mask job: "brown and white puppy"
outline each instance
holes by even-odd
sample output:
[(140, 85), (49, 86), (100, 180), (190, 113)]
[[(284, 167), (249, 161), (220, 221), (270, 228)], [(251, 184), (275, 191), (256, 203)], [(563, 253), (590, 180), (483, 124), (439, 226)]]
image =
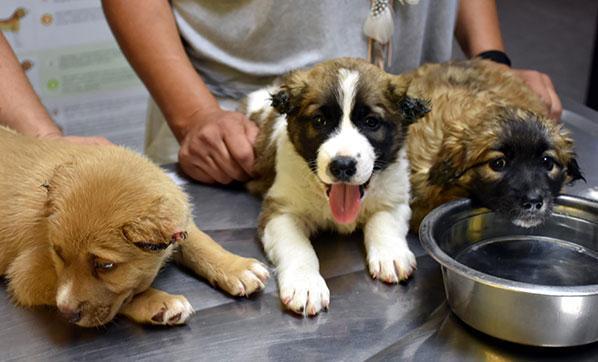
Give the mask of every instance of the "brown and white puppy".
[(551, 212), (554, 198), (566, 183), (582, 178), (573, 149), (573, 141), (562, 125), (548, 118), (544, 104), (517, 76), (505, 67), (486, 60), (474, 60), (454, 63), (424, 65), (406, 76), (410, 81), (407, 92), (410, 96), (427, 98), (434, 106), (432, 111), (410, 127), (407, 142), (411, 168), (413, 224), (415, 230), (424, 216), (433, 208), (445, 202), (462, 197), (470, 197), (479, 205), (496, 211), (521, 227), (538, 226)]
[(194, 310), (184, 296), (169, 294), (150, 287), (159, 270), (170, 257), (233, 295), (247, 295), (263, 288), (269, 273), (258, 261), (237, 256), (226, 251), (194, 225), (187, 196), (159, 168), (143, 157), (121, 147), (75, 145), (60, 141), (45, 141), (29, 138), (0, 127), (0, 246), (0, 275), (7, 277), (9, 293), (16, 304), (27, 307), (42, 305), (55, 306), (71, 322), (84, 327), (98, 326), (109, 322), (118, 312), (138, 322), (165, 325), (184, 323)]
[(314, 315), (329, 306), (329, 290), (319, 271), (319, 263), (309, 238), (318, 229), (328, 229), (349, 233), (363, 226), (369, 271), (373, 277), (393, 284), (409, 277), (417, 263), (406, 242), (410, 215), (409, 168), (403, 143), (407, 126), (427, 110), (427, 105), (406, 96), (400, 89), (400, 78), (392, 77), (365, 61), (345, 58), (321, 63), (310, 69), (294, 71), (282, 78), (279, 84), (250, 94), (246, 101), (246, 114), (261, 127), (256, 146), (256, 171), (261, 176), (247, 185), (250, 190), (264, 195), (259, 231), (266, 253), (277, 269), (280, 298), (286, 307), (299, 314)]

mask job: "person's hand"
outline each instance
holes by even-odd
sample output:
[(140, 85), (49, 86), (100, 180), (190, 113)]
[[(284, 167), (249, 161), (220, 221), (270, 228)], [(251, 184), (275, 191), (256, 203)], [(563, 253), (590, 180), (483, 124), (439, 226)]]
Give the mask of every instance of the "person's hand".
[(537, 71), (521, 69), (512, 69), (533, 91), (538, 94), (547, 107), (549, 112), (549, 116), (555, 120), (560, 120), (562, 109), (562, 105), (551, 80), (548, 75)]
[(246, 181), (252, 177), (254, 162), (254, 154), (253, 145), (258, 132), (258, 127), (241, 113), (219, 110), (206, 115), (192, 123), (181, 143), (179, 154), (179, 162), (183, 171), (192, 178), (205, 183), (216, 183), (227, 184), (233, 181)]
[(38, 137), (44, 139), (58, 139), (66, 141), (72, 143), (76, 144), (89, 145), (112, 145), (114, 144), (104, 137), (98, 136), (65, 136), (59, 133), (52, 133), (48, 134)]

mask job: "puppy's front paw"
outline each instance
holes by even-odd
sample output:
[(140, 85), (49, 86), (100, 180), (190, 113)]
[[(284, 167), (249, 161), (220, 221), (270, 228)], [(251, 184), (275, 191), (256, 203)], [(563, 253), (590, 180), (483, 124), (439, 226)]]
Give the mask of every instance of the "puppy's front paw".
[(185, 297), (179, 295), (177, 296), (172, 296), (167, 300), (162, 300), (162, 306), (155, 305), (152, 309), (153, 316), (151, 317), (151, 321), (153, 324), (164, 325), (171, 325), (184, 324), (188, 318), (193, 313), (193, 309), (191, 305)]
[(128, 304), (122, 307), (120, 313), (140, 323), (147, 323), (157, 325), (173, 325), (184, 324), (194, 311), (191, 305), (185, 297), (181, 295), (173, 295), (154, 289), (150, 289), (145, 292), (138, 295)]
[(368, 257), (367, 255), (369, 270), (371, 275), (374, 279), (378, 279), (387, 283), (396, 283), (408, 279), (416, 268), (416, 259), (413, 253), (406, 247), (399, 247), (395, 248), (373, 249), (368, 250)]
[(216, 273), (212, 281), (214, 285), (218, 286), (230, 294), (236, 296), (248, 296), (255, 292), (262, 290), (269, 277), (269, 273), (265, 266), (257, 260), (253, 259), (234, 256), (235, 259), (225, 265), (220, 273)]
[(307, 273), (300, 271), (287, 271), (279, 275), (279, 288), (280, 298), (283, 304), (290, 310), (298, 314), (313, 316), (317, 315), (322, 309), (327, 310), (330, 303), (330, 293), (324, 279), (317, 273)]

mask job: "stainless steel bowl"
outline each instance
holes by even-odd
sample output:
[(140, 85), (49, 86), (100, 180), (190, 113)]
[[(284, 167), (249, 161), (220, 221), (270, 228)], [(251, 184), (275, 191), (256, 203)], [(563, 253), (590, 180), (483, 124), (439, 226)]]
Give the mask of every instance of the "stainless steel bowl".
[(470, 200), (460, 200), (442, 205), (430, 213), (422, 222), (419, 233), (423, 246), (441, 265), (448, 304), (456, 315), (472, 327), (495, 337), (522, 344), (540, 346), (572, 346), (590, 343), (598, 340), (598, 203), (577, 197), (564, 195), (557, 198), (553, 214), (543, 225), (528, 229), (518, 227), (490, 210), (472, 208)]

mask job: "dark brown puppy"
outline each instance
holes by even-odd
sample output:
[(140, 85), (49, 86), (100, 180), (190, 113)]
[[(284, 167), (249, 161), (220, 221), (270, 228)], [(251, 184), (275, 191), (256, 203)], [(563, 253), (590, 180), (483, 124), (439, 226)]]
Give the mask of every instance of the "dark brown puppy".
[(432, 111), (410, 127), (407, 143), (411, 170), (413, 218), (412, 227), (417, 228), (423, 217), (433, 208), (445, 202), (462, 197), (470, 197), (480, 205), (494, 210), (508, 218), (518, 226), (531, 227), (541, 224), (552, 210), (553, 199), (561, 190), (564, 184), (583, 178), (575, 159), (572, 139), (562, 125), (547, 117), (547, 110), (539, 98), (514, 74), (503, 66), (485, 60), (472, 60), (463, 62), (425, 65), (404, 76), (410, 79), (407, 92), (409, 96), (426, 98), (433, 104)]

